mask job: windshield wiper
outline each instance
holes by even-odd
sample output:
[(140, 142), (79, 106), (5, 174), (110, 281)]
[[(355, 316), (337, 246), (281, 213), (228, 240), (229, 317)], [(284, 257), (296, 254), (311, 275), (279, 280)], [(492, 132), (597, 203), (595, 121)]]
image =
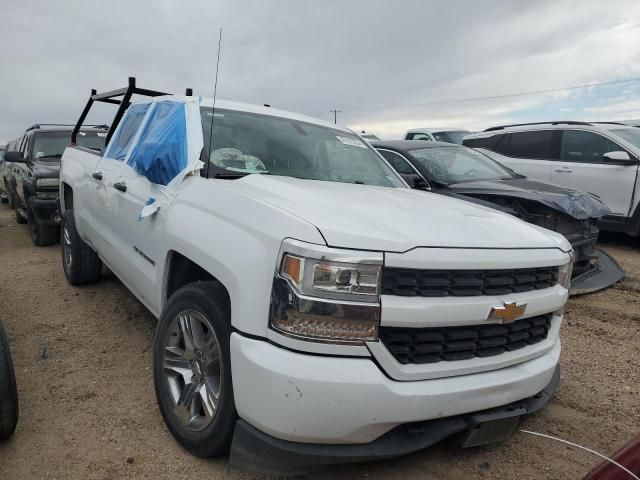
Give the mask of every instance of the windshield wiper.
[(48, 158), (61, 158), (62, 156), (62, 154), (51, 154), (49, 155), (43, 155), (36, 157), (36, 161), (37, 159)]
[(237, 172), (239, 173), (218, 173), (214, 175), (214, 178), (223, 179), (237, 179), (242, 178), (250, 174), (248, 173), (241, 173)]

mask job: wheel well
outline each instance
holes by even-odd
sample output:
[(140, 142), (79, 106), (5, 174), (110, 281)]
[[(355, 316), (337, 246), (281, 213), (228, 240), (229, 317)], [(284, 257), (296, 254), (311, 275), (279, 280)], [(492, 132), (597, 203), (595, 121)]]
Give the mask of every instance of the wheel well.
[(63, 192), (64, 204), (65, 210), (74, 208), (73, 207), (73, 191), (71, 187), (67, 184), (63, 182)]
[(166, 274), (164, 297), (165, 302), (179, 289), (189, 284), (204, 281), (211, 281), (216, 282), (223, 286), (227, 295), (227, 301), (229, 297), (228, 291), (220, 281), (204, 269), (188, 258), (177, 252), (172, 251), (169, 256)]

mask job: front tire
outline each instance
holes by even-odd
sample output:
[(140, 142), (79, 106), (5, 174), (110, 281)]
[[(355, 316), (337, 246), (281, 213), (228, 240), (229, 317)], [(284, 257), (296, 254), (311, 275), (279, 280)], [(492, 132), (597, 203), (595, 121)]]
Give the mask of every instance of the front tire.
[(237, 417), (232, 387), (230, 352), (230, 309), (227, 295), (222, 286), (215, 282), (198, 282), (182, 288), (171, 297), (162, 313), (156, 332), (154, 346), (154, 380), (156, 395), (161, 413), (168, 428), (180, 445), (195, 456), (207, 458), (228, 453)]
[(1, 323), (0, 324), (0, 440), (4, 440), (11, 436), (15, 430), (17, 424), (19, 413), (18, 396), (13, 367), (7, 338)]
[(30, 231), (33, 244), (37, 246), (46, 246), (54, 244), (58, 238), (58, 227), (54, 225), (44, 225), (36, 219), (34, 218), (32, 210), (28, 207), (27, 212), (27, 221)]
[(61, 231), (61, 248), (63, 269), (68, 282), (73, 285), (79, 285), (97, 282), (100, 277), (102, 268), (102, 263), (96, 252), (91, 249), (81, 238), (76, 228), (73, 209), (67, 209), (62, 216)]

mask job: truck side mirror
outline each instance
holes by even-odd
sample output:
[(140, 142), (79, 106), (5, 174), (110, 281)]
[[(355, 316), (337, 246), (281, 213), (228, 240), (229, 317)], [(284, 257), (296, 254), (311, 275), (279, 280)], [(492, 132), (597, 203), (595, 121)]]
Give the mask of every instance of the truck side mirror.
[(21, 152), (17, 151), (8, 151), (5, 155), (5, 160), (6, 162), (17, 163), (26, 163), (26, 159), (22, 156)]
[(603, 161), (610, 164), (617, 165), (632, 165), (636, 163), (636, 160), (631, 158), (629, 154), (625, 151), (614, 151), (608, 152), (603, 154)]

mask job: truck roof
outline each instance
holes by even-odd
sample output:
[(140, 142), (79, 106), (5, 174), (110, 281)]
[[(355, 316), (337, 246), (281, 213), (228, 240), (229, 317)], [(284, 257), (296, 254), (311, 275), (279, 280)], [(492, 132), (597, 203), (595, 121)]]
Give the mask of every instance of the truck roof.
[(442, 127), (440, 128), (418, 128), (410, 129), (405, 133), (415, 133), (426, 132), (430, 133), (441, 132), (450, 132), (465, 131), (469, 131), (467, 130), (462, 128)]

